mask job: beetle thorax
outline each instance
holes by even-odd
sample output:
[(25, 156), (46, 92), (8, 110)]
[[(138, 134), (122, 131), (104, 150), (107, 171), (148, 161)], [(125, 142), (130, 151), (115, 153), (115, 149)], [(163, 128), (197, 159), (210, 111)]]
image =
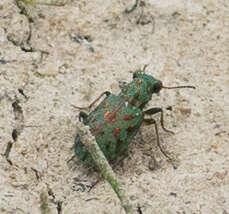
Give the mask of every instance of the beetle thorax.
[(122, 93), (121, 91), (120, 96), (123, 96), (126, 101), (129, 105), (135, 106), (135, 107), (143, 109), (146, 104), (150, 101), (152, 97), (152, 92), (148, 89), (150, 89), (149, 84), (148, 82), (143, 80), (139, 78), (136, 78), (130, 83), (126, 85), (122, 89)]

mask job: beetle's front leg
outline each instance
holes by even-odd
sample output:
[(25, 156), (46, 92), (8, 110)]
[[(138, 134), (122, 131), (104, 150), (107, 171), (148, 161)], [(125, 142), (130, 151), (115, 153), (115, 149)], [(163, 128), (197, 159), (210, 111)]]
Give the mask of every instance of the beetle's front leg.
[(86, 120), (88, 116), (85, 112), (80, 111), (79, 114), (79, 119), (80, 123), (82, 120), (85, 125), (86, 121)]
[(174, 132), (165, 128), (164, 125), (164, 121), (163, 110), (162, 108), (154, 107), (156, 108), (151, 108), (145, 111), (144, 110), (144, 115), (152, 115), (157, 113), (161, 113), (160, 121), (161, 125), (161, 126), (163, 129), (163, 130), (172, 134), (174, 134)]
[(108, 96), (111, 94), (109, 91), (106, 91), (101, 94), (100, 95), (100, 96), (93, 101), (89, 106), (85, 107), (80, 107), (73, 105), (72, 104), (73, 107), (78, 109), (81, 110), (90, 110), (96, 103), (96, 102), (100, 101), (98, 100), (102, 98), (101, 97), (105, 95)]
[(144, 119), (146, 118), (143, 119), (144, 123), (146, 123), (148, 125), (154, 124), (155, 128), (156, 136), (157, 145), (164, 156), (167, 157), (170, 161), (174, 160), (170, 157), (169, 156), (166, 152), (165, 152), (161, 146), (159, 138), (159, 136), (157, 124), (155, 120), (155, 119), (152, 118), (148, 119)]

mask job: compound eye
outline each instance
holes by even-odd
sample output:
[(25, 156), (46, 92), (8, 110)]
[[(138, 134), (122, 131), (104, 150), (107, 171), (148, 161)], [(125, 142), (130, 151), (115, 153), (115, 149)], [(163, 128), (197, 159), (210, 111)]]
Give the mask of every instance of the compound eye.
[(155, 83), (153, 87), (153, 93), (158, 93), (162, 88), (162, 83), (163, 82), (159, 81)]

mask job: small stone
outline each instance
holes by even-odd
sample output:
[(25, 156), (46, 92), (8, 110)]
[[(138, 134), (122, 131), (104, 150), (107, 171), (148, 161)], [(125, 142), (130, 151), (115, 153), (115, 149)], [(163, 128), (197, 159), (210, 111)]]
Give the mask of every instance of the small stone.
[(153, 156), (149, 161), (148, 165), (149, 169), (153, 171), (154, 170), (157, 168), (157, 162), (155, 158)]
[(182, 115), (187, 115), (188, 117), (191, 113), (191, 109), (189, 108), (181, 108), (179, 109)]

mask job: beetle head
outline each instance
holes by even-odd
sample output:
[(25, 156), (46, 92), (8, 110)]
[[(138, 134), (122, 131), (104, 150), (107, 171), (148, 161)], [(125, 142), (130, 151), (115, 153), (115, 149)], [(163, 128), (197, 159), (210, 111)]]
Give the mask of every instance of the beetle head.
[(148, 91), (153, 94), (154, 93), (159, 93), (160, 91), (163, 87), (163, 85), (161, 81), (154, 78), (153, 76), (145, 74), (146, 73), (140, 72), (135, 72), (133, 75), (134, 80), (136, 78), (140, 79), (139, 80), (139, 82), (141, 82), (142, 84), (142, 82), (146, 83), (147, 88), (147, 92)]
[(179, 86), (169, 87), (163, 86), (162, 82), (159, 80), (150, 75), (148, 75), (144, 73), (146, 66), (144, 66), (143, 70), (139, 70), (133, 73), (133, 81), (125, 87), (123, 87), (123, 94), (125, 94), (129, 97), (131, 97), (129, 102), (133, 105), (136, 106), (140, 107), (142, 110), (146, 104), (152, 99), (152, 94), (158, 94), (161, 90), (163, 88), (167, 89), (184, 88), (191, 88), (195, 89), (195, 87), (193, 86)]
[(170, 89), (185, 88), (190, 88), (195, 89), (195, 87), (193, 86), (175, 86), (171, 87), (163, 86), (162, 82), (161, 81), (154, 78), (153, 76), (145, 74), (144, 72), (145, 68), (142, 72), (140, 71), (134, 72), (133, 75), (133, 79), (138, 78), (143, 81), (147, 83), (147, 87), (148, 91), (149, 91), (153, 94), (154, 93), (159, 93), (162, 88), (166, 89)]

